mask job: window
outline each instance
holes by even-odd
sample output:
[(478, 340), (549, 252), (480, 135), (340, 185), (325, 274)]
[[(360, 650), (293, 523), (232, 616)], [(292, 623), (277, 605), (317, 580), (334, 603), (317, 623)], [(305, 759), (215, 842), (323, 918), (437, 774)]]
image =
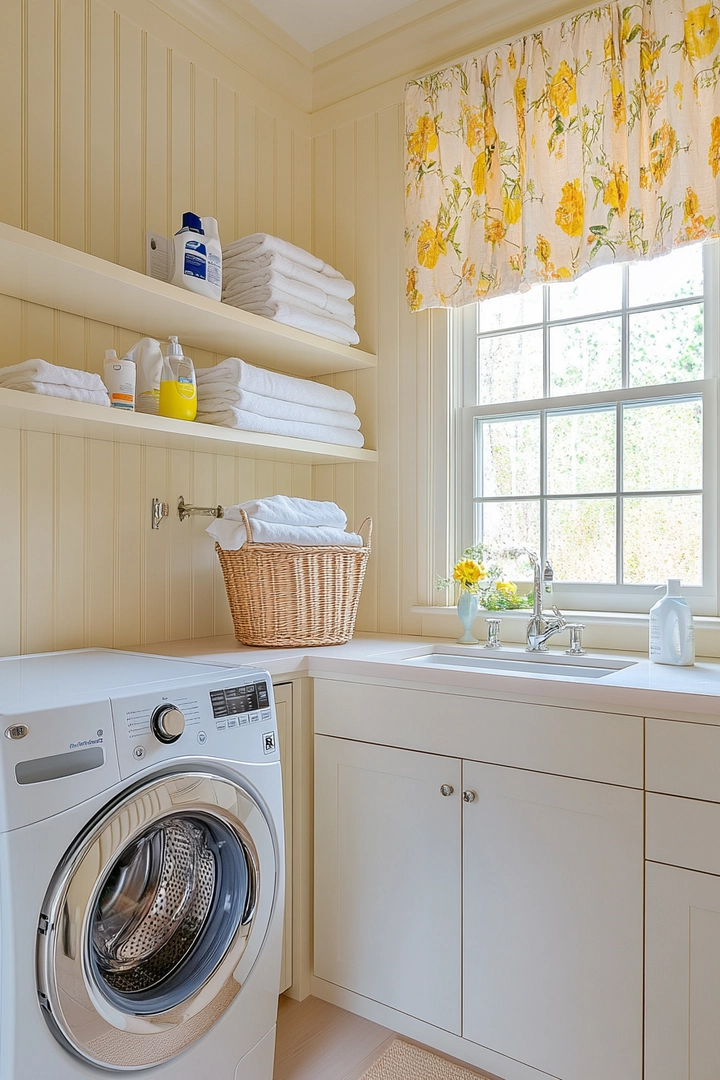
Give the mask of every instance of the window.
[[(569, 608), (648, 611), (655, 587), (670, 576), (679, 577), (697, 612), (717, 614), (716, 415), (718, 348), (718, 244), (688, 246), (653, 262), (597, 268), (575, 282), (535, 286), (528, 293), (486, 301), (458, 312), (460, 423), (458, 527), (463, 545), (482, 541), (495, 548), (526, 547), (552, 562), (559, 603)], [(517, 580), (529, 579), (529, 562), (508, 563), (507, 572)]]

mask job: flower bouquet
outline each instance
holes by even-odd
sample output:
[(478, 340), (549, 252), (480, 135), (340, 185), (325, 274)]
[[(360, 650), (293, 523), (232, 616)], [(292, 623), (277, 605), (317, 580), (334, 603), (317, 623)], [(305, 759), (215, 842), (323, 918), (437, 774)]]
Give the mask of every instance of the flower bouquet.
[[(459, 585), (458, 615), (465, 631), (458, 643), (476, 644), (477, 640), (472, 634), (471, 629), (479, 608), (488, 611), (527, 609), (533, 605), (530, 596), (518, 594), (517, 586), (512, 582), (504, 579), (502, 568), (489, 560), (495, 557), (485, 545), (477, 544), (464, 550), (462, 557), (455, 565), (451, 577), (445, 578), (438, 577), (436, 583), (437, 589), (445, 589), (452, 585)], [(499, 554), (518, 554), (514, 551)]]

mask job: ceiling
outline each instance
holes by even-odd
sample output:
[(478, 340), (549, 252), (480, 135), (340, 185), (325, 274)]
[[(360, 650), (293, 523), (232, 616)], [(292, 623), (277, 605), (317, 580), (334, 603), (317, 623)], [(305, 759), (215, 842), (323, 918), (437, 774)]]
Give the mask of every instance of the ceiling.
[(313, 0), (253, 0), (254, 6), (308, 51), (313, 52), (355, 31), (411, 5), (415, 0)]

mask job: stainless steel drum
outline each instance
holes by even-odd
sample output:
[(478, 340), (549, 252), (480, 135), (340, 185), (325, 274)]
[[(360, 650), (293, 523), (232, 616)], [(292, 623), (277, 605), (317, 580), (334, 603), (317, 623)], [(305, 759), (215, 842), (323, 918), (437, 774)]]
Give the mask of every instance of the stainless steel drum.
[(230, 1006), (259, 953), (272, 914), (277, 878), (276, 850), (272, 832), (258, 801), (240, 785), (220, 776), (186, 772), (149, 781), (106, 810), (73, 846), (57, 870), (44, 902), (38, 942), (38, 984), (40, 999), (54, 1033), (80, 1057), (104, 1068), (139, 1069), (170, 1059), (200, 1037)]

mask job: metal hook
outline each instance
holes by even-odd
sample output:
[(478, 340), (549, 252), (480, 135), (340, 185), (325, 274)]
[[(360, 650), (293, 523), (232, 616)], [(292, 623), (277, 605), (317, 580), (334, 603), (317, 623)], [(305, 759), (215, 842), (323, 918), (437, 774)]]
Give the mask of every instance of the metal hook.
[(182, 523), (187, 517), (195, 515), (200, 516), (207, 516), (217, 518), (222, 518), (224, 514), (223, 507), (219, 505), (215, 507), (200, 507), (187, 504), (182, 496), (180, 496), (177, 503), (178, 517)]

